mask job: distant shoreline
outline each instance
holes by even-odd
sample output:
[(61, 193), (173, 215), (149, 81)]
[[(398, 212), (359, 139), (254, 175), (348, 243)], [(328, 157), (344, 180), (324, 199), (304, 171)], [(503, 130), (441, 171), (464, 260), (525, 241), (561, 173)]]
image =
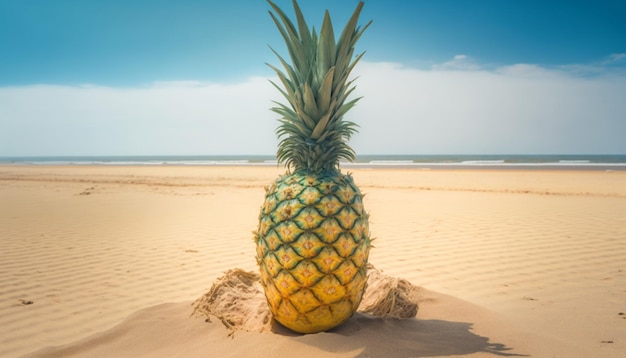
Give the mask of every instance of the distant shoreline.
[[(605, 171), (626, 171), (626, 155), (569, 155), (368, 155), (358, 156), (355, 162), (341, 162), (340, 166), (345, 169), (356, 168), (368, 168), (372, 169), (383, 168), (431, 170), (457, 170), (461, 169), (496, 170), (582, 170)], [(211, 156), (40, 156), (18, 157), (0, 157), (0, 165), (32, 165), (83, 166), (87, 165), (110, 166), (264, 166), (268, 167), (279, 166), (274, 156), (266, 155), (239, 155), (217, 156)]]
[(583, 171), (626, 171), (626, 165), (622, 164), (574, 165), (552, 165), (548, 164), (544, 165), (522, 164), (516, 165), (474, 165), (452, 164), (441, 165), (431, 164), (421, 164), (417, 163), (413, 165), (391, 165), (379, 166), (364, 164), (354, 163), (347, 165), (342, 165), (342, 168), (349, 169), (349, 168), (372, 169), (388, 169), (443, 170), (526, 170), (562, 171), (560, 170)]
[[(442, 171), (449, 170), (490, 171), (604, 171), (608, 172), (615, 171), (626, 171), (626, 164), (620, 164), (572, 165), (552, 165), (548, 164), (542, 165), (530, 164), (508, 165), (474, 165), (452, 164), (439, 165), (435, 164), (424, 164), (418, 163), (410, 165), (397, 164), (375, 165), (367, 163), (344, 163), (340, 165), (341, 170), (360, 169), (384, 170), (388, 169), (407, 170)], [(175, 167), (279, 167), (275, 164), (263, 163), (243, 163), (239, 164), (229, 163), (207, 164), (178, 164), (174, 163), (152, 164), (120, 163), (107, 164), (101, 163), (89, 163), (85, 164), (67, 163), (6, 163), (0, 162), (0, 168), (4, 166), (61, 167)]]

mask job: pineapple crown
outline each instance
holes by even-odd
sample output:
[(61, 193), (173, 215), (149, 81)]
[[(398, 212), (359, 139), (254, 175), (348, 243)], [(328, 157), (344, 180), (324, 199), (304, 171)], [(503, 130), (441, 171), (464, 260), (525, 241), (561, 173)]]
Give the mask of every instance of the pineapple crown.
[(355, 160), (355, 151), (346, 143), (356, 131), (356, 123), (343, 120), (344, 114), (355, 105), (359, 98), (346, 101), (355, 88), (353, 84), (354, 80), (348, 80), (349, 75), (364, 53), (359, 54), (352, 60), (355, 44), (371, 21), (362, 28), (356, 25), (364, 2), (359, 3), (336, 43), (332, 24), (328, 10), (325, 13), (320, 33), (317, 34), (314, 27), (310, 30), (296, 1), (292, 0), (296, 16), (297, 28), (280, 8), (269, 0), (267, 1), (277, 14), (269, 13), (285, 41), (291, 61), (291, 65), (274, 50), (270, 47), (283, 66), (285, 72), (267, 63), (277, 74), (283, 88), (272, 82), (287, 100), (288, 105), (274, 101), (277, 106), (270, 109), (282, 117), (276, 132), (280, 140), (277, 155), (278, 162), (297, 169), (315, 172), (339, 171), (339, 159), (345, 159), (351, 161)]

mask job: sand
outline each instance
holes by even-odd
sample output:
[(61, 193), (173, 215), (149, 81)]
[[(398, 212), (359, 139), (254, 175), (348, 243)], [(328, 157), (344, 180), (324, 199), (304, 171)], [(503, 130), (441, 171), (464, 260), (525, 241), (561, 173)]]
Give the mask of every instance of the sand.
[(351, 169), (356, 182), (366, 194), (365, 205), (371, 216), (370, 230), (376, 239), (369, 261), (385, 274), (406, 280), (421, 288), (417, 318), (397, 320), (358, 313), (345, 324), (332, 331), (311, 335), (297, 335), (275, 324), (266, 332), (229, 331), (217, 318), (208, 322), (193, 315), (193, 302), (208, 292), (214, 282), (231, 268), (256, 271), (252, 238), (265, 187), (283, 171), (274, 167), (93, 166), (14, 166), (0, 166), (0, 357), (30, 356), (149, 357), (261, 356), (294, 357), (434, 357), (441, 356), (626, 357), (626, 172), (611, 171)]

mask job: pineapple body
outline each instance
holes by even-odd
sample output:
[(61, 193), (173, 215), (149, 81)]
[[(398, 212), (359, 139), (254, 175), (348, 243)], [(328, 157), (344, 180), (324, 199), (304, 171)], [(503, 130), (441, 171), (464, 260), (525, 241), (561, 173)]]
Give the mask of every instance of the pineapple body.
[(370, 246), (368, 216), (363, 207), (362, 196), (352, 177), (336, 171), (316, 173), (304, 170), (299, 170), (278, 178), (267, 190), (264, 203), (261, 209), (258, 229), (255, 233), (257, 257), (265, 293), (270, 309), (275, 319), (283, 325), (299, 333), (313, 333), (328, 330), (346, 321), (358, 308), (366, 283), (366, 269)]
[(366, 268), (370, 246), (368, 219), (363, 207), (362, 196), (351, 177), (340, 172), (339, 160), (354, 160), (356, 155), (347, 142), (356, 131), (357, 124), (346, 120), (344, 116), (360, 98), (350, 99), (354, 86), (349, 74), (364, 53), (354, 57), (355, 44), (370, 23), (361, 28), (357, 22), (364, 3), (359, 3), (336, 41), (329, 11), (325, 12), (320, 32), (308, 26), (296, 0), (293, 1), (296, 18), (295, 24), (275, 3), (268, 1), (273, 10), (270, 14), (285, 42), (291, 63), (273, 50), (285, 70), (269, 65), (276, 73), (282, 87), (271, 81), (287, 101), (270, 109), (281, 116), (276, 132), (280, 140), (277, 153), (278, 162), (287, 166), (288, 173), (275, 181), (267, 190), (255, 237), (257, 257), (266, 298), (271, 312), (276, 320), (288, 328), (301, 333), (312, 333), (328, 330), (346, 321), (359, 306), (366, 284)]

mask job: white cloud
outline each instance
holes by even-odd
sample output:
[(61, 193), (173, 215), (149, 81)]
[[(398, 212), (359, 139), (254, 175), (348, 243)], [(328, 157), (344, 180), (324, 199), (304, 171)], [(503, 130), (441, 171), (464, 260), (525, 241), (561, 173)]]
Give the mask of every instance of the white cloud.
[(561, 77), (565, 74), (559, 71), (548, 69), (537, 65), (527, 64), (513, 64), (515, 65), (503, 66), (495, 69), (495, 73), (501, 74), (508, 77), (518, 78), (519, 77), (526, 77), (528, 78), (533, 77), (539, 79), (543, 78), (544, 79), (548, 78)]
[(626, 102), (622, 99), (626, 90), (626, 76), (586, 78), (571, 75), (561, 70), (551, 70), (532, 65), (513, 65), (494, 70), (454, 71), (425, 71), (396, 65), (364, 62), (359, 67), (358, 93), (366, 96), (348, 117), (360, 123), (362, 132), (354, 139), (355, 148), (362, 153), (613, 153), (626, 153), (626, 143), (622, 138), (626, 130)]
[(439, 71), (448, 70), (471, 71), (479, 70), (481, 68), (470, 58), (464, 54), (459, 54), (454, 56), (452, 60), (445, 62), (441, 64), (436, 64), (432, 66), (432, 70), (441, 70)]
[(585, 64), (568, 64), (559, 66), (558, 69), (572, 75), (585, 76), (601, 76), (614, 77), (618, 75), (622, 77), (626, 75), (626, 69), (623, 64), (626, 64), (626, 53), (614, 53), (601, 60)]
[(611, 54), (608, 58), (608, 59), (603, 62), (606, 64), (610, 64), (624, 61), (625, 59), (626, 61), (626, 53), (617, 53), (615, 54)]
[[(626, 142), (622, 139), (626, 130), (626, 76), (619, 73), (582, 77), (565, 69), (547, 69), (537, 65), (519, 64), (488, 70), (478, 65), (462, 67), (472, 59), (458, 54), (453, 60), (458, 66), (447, 65), (431, 70), (420, 70), (393, 63), (360, 62), (355, 71), (358, 76), (356, 95), (364, 97), (345, 118), (360, 124), (360, 131), (352, 140), (357, 153), (626, 153)], [(115, 88), (96, 86), (54, 86), (44, 85), (0, 88), (0, 156), (25, 155), (121, 155), (144, 154), (270, 154), (275, 152), (276, 115), (269, 110), (272, 99), (283, 101), (277, 90), (263, 78), (253, 78), (245, 82), (234, 84), (204, 83), (192, 81), (155, 83), (141, 88)]]
[(275, 95), (273, 87), (264, 78), (253, 78), (246, 82), (237, 84), (204, 84), (196, 82), (162, 82), (143, 88), (115, 88), (95, 86), (82, 86), (78, 87), (38, 85), (34, 86), (0, 88), (0, 151), (0, 155), (62, 155), (66, 154), (87, 155), (160, 154), (245, 154), (258, 152), (273, 153), (275, 144), (273, 129), (276, 123), (274, 116), (268, 109), (271, 105), (270, 99)]

